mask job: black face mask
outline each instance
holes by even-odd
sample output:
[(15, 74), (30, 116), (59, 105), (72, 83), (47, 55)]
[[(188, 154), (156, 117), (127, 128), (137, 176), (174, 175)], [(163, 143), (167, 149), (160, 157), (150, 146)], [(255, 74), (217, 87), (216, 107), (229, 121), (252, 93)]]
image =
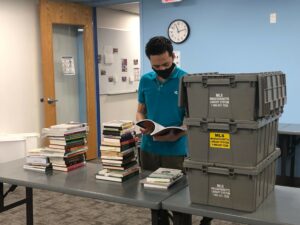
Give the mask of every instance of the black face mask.
[(171, 74), (175, 66), (175, 63), (173, 63), (171, 67), (163, 70), (157, 70), (152, 67), (152, 69), (156, 72), (158, 76), (164, 79), (167, 79)]

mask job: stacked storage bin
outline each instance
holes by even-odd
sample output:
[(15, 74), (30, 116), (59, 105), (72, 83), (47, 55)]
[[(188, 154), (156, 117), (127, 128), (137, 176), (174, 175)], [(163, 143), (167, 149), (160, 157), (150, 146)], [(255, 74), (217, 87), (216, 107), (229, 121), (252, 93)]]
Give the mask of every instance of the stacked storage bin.
[(185, 124), (187, 125), (190, 158), (186, 159), (184, 163), (187, 170), (191, 199), (192, 203), (197, 203), (223, 207), (246, 211), (254, 211), (273, 190), (275, 182), (275, 161), (281, 153), (275, 146), (277, 134), (278, 121), (286, 101), (286, 88), (285, 75), (281, 72), (265, 72), (263, 73), (233, 74), (191, 74), (182, 78), (180, 89), (180, 100), (179, 105), (186, 108)]

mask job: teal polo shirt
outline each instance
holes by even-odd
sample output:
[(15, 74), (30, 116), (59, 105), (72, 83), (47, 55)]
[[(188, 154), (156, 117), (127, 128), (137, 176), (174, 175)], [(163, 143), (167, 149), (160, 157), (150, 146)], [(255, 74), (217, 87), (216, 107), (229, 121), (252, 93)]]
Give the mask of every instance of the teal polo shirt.
[[(184, 114), (185, 113), (184, 108), (178, 107), (179, 87), (180, 78), (186, 74), (186, 72), (177, 67), (176, 66), (169, 78), (163, 83), (159, 82), (157, 78), (157, 74), (154, 72), (150, 72), (142, 76), (139, 84), (138, 95), (138, 99), (139, 103), (145, 104), (146, 108), (146, 118), (150, 119), (164, 126), (181, 126), (183, 122)], [(153, 141), (153, 138), (149, 135), (142, 135), (141, 149), (155, 154), (167, 156), (174, 156), (187, 155), (187, 139), (186, 135), (174, 142), (167, 142)]]

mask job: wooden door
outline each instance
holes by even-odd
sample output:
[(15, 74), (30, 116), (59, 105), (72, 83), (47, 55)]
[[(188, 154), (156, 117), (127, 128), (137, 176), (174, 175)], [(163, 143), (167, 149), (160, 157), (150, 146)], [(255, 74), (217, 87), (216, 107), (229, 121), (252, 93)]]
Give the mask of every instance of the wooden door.
[(83, 54), (85, 78), (86, 114), (87, 121), (89, 128), (88, 139), (88, 146), (87, 159), (93, 159), (97, 157), (97, 127), (96, 104), (94, 54), (93, 27), (93, 23), (92, 8), (88, 6), (72, 3), (67, 3), (45, 0), (40, 0), (40, 31), (42, 55), (42, 64), (44, 104), (44, 127), (49, 127), (49, 126), (57, 123), (56, 103), (51, 101), (56, 99), (55, 90), (54, 61), (53, 54), (53, 25), (74, 25), (83, 27), (83, 36), (82, 38), (84, 47)]

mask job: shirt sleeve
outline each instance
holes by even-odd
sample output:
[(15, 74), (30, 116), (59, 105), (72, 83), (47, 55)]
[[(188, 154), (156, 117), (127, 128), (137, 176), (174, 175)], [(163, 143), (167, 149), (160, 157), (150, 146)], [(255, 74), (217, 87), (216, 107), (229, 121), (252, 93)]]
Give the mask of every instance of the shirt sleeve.
[(144, 93), (143, 82), (144, 84), (143, 79), (141, 79), (139, 84), (138, 93), (138, 102), (144, 104), (145, 104), (145, 98)]

